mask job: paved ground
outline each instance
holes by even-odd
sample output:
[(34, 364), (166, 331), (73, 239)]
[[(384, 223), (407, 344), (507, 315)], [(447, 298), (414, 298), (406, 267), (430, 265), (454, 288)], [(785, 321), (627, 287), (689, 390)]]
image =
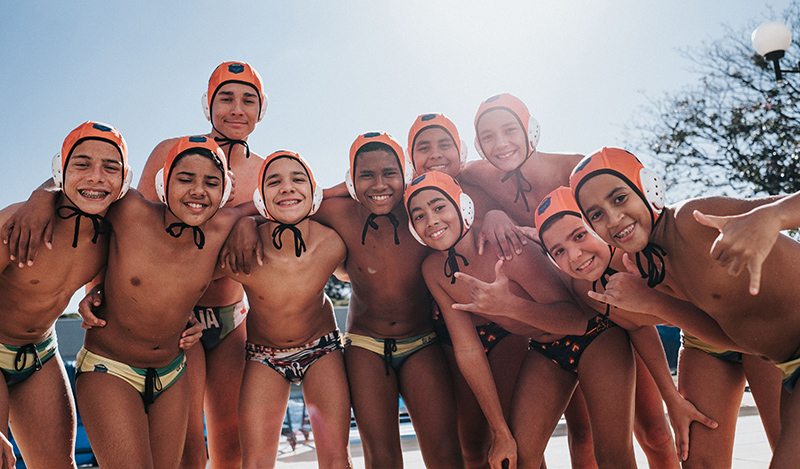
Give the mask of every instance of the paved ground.
[[(771, 453), (765, 434), (750, 394), (745, 393), (737, 426), (732, 469), (768, 469)], [(300, 440), (294, 452), (288, 444), (282, 444), (276, 468), (309, 469), (318, 467), (312, 442), (304, 443), (299, 435)], [(546, 451), (546, 460), (549, 469), (571, 469), (567, 443), (562, 424), (560, 424), (551, 440)], [(414, 434), (407, 432), (402, 438), (405, 468), (423, 468), (424, 464)], [(351, 444), (351, 451), (355, 468), (364, 468), (364, 457), (355, 432)], [(641, 468), (648, 468), (645, 456), (638, 444), (636, 450), (637, 465)]]

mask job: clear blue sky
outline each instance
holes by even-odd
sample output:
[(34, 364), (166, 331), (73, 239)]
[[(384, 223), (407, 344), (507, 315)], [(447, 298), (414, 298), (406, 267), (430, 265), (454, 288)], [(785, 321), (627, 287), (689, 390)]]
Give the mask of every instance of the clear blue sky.
[[(749, 22), (772, 18), (764, 4), (750, 0), (677, 0), (653, 3), (639, 0), (463, 1), (250, 1), (104, 2), (80, 1), (0, 2), (0, 126), (7, 137), (0, 153), (5, 170), (0, 171), (0, 206), (22, 199), (49, 175), (50, 161), (68, 132), (86, 119), (101, 120), (116, 126), (128, 140), (135, 181), (151, 149), (164, 138), (210, 131), (199, 104), (210, 73), (223, 60), (249, 61), (262, 74), (270, 101), (268, 112), (250, 138), (251, 148), (263, 156), (277, 149), (295, 149), (308, 159), (324, 187), (342, 181), (350, 144), (360, 132), (385, 129), (405, 144), (409, 127), (418, 113), (443, 112), (455, 120), (474, 159), (472, 120), (482, 98), (508, 91), (522, 98), (542, 125), (541, 150), (588, 153), (604, 145), (622, 145), (622, 127), (649, 98), (674, 90), (696, 78), (677, 51), (723, 35), (723, 24), (737, 28)], [(771, 1), (777, 17), (789, 0)]]
[(135, 183), (151, 149), (164, 138), (210, 131), (199, 104), (210, 74), (219, 63), (229, 60), (249, 61), (263, 76), (270, 103), (266, 116), (250, 137), (251, 149), (264, 156), (278, 149), (296, 150), (308, 160), (325, 188), (343, 180), (350, 145), (358, 134), (373, 130), (389, 131), (405, 145), (408, 130), (417, 114), (442, 111), (455, 121), (474, 158), (472, 121), (480, 101), (499, 92), (511, 92), (524, 100), (543, 128), (539, 148), (545, 151), (589, 153), (604, 145), (623, 145), (623, 126), (647, 100), (697, 79), (678, 51), (724, 35), (724, 24), (736, 28), (778, 17), (790, 0), (772, 1), (774, 17), (762, 3), (750, 0), (674, 0), (667, 2), (632, 0), (467, 1), (445, 0), (359, 1), (134, 1), (0, 1), (0, 127), (7, 138), (0, 152), (0, 207), (23, 199), (50, 174), (50, 162), (68, 132), (87, 119), (115, 124), (128, 141)]

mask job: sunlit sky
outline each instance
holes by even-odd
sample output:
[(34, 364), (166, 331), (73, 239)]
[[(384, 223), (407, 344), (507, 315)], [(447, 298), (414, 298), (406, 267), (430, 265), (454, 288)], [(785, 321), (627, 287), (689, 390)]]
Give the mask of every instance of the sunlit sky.
[(343, 180), (350, 145), (358, 134), (373, 130), (386, 130), (405, 144), (408, 130), (417, 114), (442, 111), (456, 122), (474, 160), (472, 121), (481, 99), (507, 90), (523, 99), (542, 125), (541, 151), (588, 153), (604, 145), (623, 145), (623, 124), (633, 118), (641, 105), (698, 78), (678, 51), (724, 35), (723, 25), (739, 28), (749, 22), (777, 18), (790, 1), (771, 1), (775, 16), (760, 2), (749, 0), (674, 0), (666, 3), (628, 0), (476, 1), (425, 0), (332, 2), (328, 1), (192, 1), (176, 2), (41, 1), (0, 3), (0, 110), (0, 125), (6, 136), (0, 156), (6, 169), (0, 172), (0, 205), (23, 199), (50, 174), (50, 162), (68, 132), (85, 120), (100, 120), (116, 126), (128, 140), (135, 183), (151, 149), (164, 138), (210, 131), (199, 104), (211, 72), (222, 60), (248, 61), (261, 73), (270, 100), (266, 115), (250, 138), (251, 149), (264, 156), (278, 149), (296, 150), (308, 160), (325, 188)]
[(455, 121), (475, 160), (473, 118), (481, 100), (500, 92), (511, 92), (524, 100), (543, 128), (539, 147), (542, 151), (589, 153), (605, 145), (624, 145), (624, 126), (643, 104), (698, 79), (679, 51), (722, 36), (726, 25), (736, 29), (778, 18), (790, 0), (770, 1), (774, 14), (761, 2), (749, 0), (678, 0), (655, 2), (637, 0), (463, 1), (448, 0), (358, 1), (144, 1), (128, 2), (0, 1), (0, 125), (6, 137), (0, 152), (0, 206), (22, 200), (50, 175), (50, 162), (68, 132), (85, 120), (99, 120), (116, 126), (128, 141), (135, 183), (152, 148), (164, 138), (210, 131), (199, 103), (210, 73), (223, 60), (247, 61), (261, 73), (269, 99), (268, 112), (249, 139), (251, 149), (263, 156), (281, 148), (297, 151), (309, 161), (324, 188), (344, 180), (350, 144), (360, 132), (387, 130), (406, 146), (408, 129), (418, 114), (441, 111)]

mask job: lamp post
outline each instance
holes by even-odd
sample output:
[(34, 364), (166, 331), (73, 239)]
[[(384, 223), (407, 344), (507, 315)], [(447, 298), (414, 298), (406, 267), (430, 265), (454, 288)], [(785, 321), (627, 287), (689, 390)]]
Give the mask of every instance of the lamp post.
[(789, 70), (781, 70), (780, 61), (791, 43), (791, 33), (788, 27), (782, 23), (773, 21), (762, 24), (754, 30), (751, 36), (751, 41), (754, 49), (767, 60), (773, 62), (777, 82), (782, 83), (782, 73), (800, 73), (799, 69)]

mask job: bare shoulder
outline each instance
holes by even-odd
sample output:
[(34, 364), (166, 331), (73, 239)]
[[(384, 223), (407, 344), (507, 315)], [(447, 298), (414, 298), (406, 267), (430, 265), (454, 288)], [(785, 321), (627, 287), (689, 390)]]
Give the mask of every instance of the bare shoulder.
[(25, 202), (19, 202), (8, 206), (0, 211), (0, 225), (4, 224), (24, 203)]
[(346, 250), (344, 241), (335, 230), (314, 220), (310, 220), (311, 228), (315, 238), (320, 239), (321, 245), (328, 249), (339, 251), (344, 251)]
[(437, 259), (438, 251), (431, 251), (423, 260), (421, 270), (425, 281), (431, 291), (434, 285), (438, 285), (439, 278), (442, 276), (441, 263), (441, 259)]
[(140, 223), (140, 217), (148, 217), (155, 216), (159, 203), (152, 202), (146, 199), (141, 192), (136, 189), (131, 188), (124, 197), (111, 204), (107, 213), (107, 218), (109, 218), (115, 226), (130, 221), (136, 224)]
[(487, 176), (500, 172), (486, 160), (475, 160), (467, 163), (464, 169), (459, 174), (458, 178), (460, 182), (477, 185), (481, 183)]
[(552, 168), (558, 174), (565, 174), (569, 175), (574, 167), (585, 157), (581, 154), (563, 153), (550, 153), (538, 152), (539, 158), (545, 167)]
[(694, 219), (693, 212), (696, 210), (708, 215), (726, 216), (742, 214), (760, 206), (774, 201), (776, 197), (768, 197), (745, 199), (717, 196), (719, 197), (707, 197), (684, 200), (665, 209), (666, 213), (673, 212), (672, 216), (678, 229), (682, 231), (693, 228), (704, 227)]
[(357, 202), (351, 198), (337, 197), (324, 199), (318, 211), (312, 216), (312, 220), (316, 221), (322, 224), (335, 229), (340, 221), (352, 216), (353, 210)]

